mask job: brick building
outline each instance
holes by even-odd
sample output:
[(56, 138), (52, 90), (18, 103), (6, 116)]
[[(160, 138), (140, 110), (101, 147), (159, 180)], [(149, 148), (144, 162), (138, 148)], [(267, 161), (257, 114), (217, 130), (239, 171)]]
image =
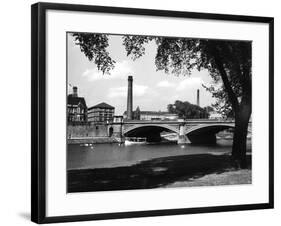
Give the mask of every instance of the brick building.
[(77, 87), (73, 87), (73, 93), (68, 95), (67, 100), (67, 121), (70, 122), (87, 122), (87, 107), (85, 99), (82, 97), (78, 97), (78, 89)]
[(96, 105), (89, 108), (87, 113), (88, 115), (88, 122), (101, 123), (103, 123), (112, 122), (113, 120), (115, 108), (112, 106), (106, 103), (102, 102), (102, 103)]

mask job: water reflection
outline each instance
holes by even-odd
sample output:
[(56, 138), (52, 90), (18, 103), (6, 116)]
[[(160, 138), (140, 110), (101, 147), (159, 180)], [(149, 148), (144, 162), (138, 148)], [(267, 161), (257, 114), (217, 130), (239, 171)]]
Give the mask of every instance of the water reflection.
[[(93, 168), (101, 168), (108, 167), (125, 166), (132, 165), (144, 160), (148, 160), (154, 158), (182, 155), (199, 154), (207, 153), (218, 154), (231, 153), (232, 140), (218, 140), (217, 145), (209, 146), (186, 144), (182, 145), (178, 145), (173, 143), (165, 144), (157, 144), (137, 145), (133, 145), (127, 146), (115, 144), (98, 144), (91, 146), (82, 146), (74, 144), (68, 145), (68, 159), (67, 163), (68, 169)], [(248, 144), (248, 149), (252, 148), (250, 141)]]

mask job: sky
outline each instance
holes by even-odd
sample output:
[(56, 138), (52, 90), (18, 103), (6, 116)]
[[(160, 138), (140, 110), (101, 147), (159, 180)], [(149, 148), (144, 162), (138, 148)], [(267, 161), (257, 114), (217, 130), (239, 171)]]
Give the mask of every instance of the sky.
[(96, 65), (88, 60), (80, 50), (79, 46), (75, 44), (72, 34), (68, 33), (67, 45), (68, 49), (67, 63), (68, 69), (68, 94), (72, 93), (72, 86), (78, 86), (78, 95), (85, 98), (87, 107), (93, 106), (102, 102), (105, 102), (115, 107), (115, 115), (122, 115), (126, 109), (127, 97), (127, 81), (129, 75), (133, 76), (133, 109), (135, 109), (138, 105), (141, 111), (167, 111), (167, 105), (173, 103), (177, 100), (186, 101), (196, 105), (196, 90), (200, 89), (200, 107), (208, 106), (215, 102), (210, 93), (203, 88), (201, 84), (209, 85), (213, 81), (206, 70), (198, 71), (194, 69), (190, 75), (185, 75), (176, 76), (172, 74), (168, 74), (163, 71), (156, 71), (156, 67), (154, 63), (156, 52), (156, 45), (153, 41), (146, 45), (145, 55), (134, 61), (129, 57), (126, 56), (126, 52), (122, 42), (122, 36), (118, 35), (109, 35), (109, 45), (108, 50), (111, 57), (116, 61), (115, 68), (108, 75), (98, 71)]

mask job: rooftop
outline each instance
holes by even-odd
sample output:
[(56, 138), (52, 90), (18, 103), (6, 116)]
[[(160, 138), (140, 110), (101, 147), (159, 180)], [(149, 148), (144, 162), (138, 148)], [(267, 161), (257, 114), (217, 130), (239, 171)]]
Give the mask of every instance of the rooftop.
[(141, 114), (152, 115), (175, 115), (177, 114), (161, 111), (140, 111)]
[[(174, 113), (171, 113), (163, 111), (140, 111), (140, 114), (151, 115), (178, 115)], [(125, 111), (124, 113), (126, 116), (127, 112), (127, 111)], [(135, 112), (137, 111), (132, 111)]]
[(114, 107), (104, 102), (103, 102), (101, 103), (100, 103), (96, 105), (89, 108), (87, 109), (89, 110), (97, 108), (106, 109), (116, 109)]
[(78, 105), (80, 103), (86, 107), (87, 107), (85, 100), (83, 97), (75, 97), (70, 94), (69, 96), (68, 94), (67, 100), (67, 104), (74, 105)]

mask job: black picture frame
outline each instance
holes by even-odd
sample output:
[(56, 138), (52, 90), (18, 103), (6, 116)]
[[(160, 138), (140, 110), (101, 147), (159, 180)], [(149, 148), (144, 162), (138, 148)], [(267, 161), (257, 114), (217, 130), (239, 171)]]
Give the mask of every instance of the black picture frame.
[[(31, 98), (31, 159), (31, 221), (38, 223), (66, 222), (110, 219), (156, 216), (214, 212), (273, 208), (274, 204), (274, 161), (273, 157), (274, 131), (274, 52), (274, 18), (270, 17), (264, 17), (217, 14), (187, 12), (130, 8), (124, 8), (97, 6), (48, 3), (36, 3), (31, 6), (31, 15), (32, 19), (31, 24), (31, 88), (32, 86)], [(160, 210), (95, 214), (46, 217), (46, 72), (46, 10), (57, 10), (83, 12), (96, 12), (148, 16), (153, 16), (181, 18), (207, 19), (218, 20), (264, 23), (269, 24), (269, 185), (269, 202), (265, 203), (238, 205), (192, 208), (170, 209)]]

